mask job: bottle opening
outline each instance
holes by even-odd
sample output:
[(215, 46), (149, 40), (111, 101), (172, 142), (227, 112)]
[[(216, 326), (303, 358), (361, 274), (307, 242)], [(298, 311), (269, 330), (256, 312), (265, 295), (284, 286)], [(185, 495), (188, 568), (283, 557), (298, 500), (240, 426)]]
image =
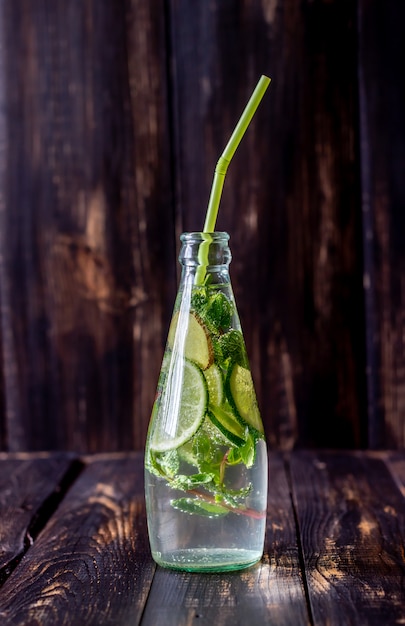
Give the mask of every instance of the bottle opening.
[(180, 238), (182, 245), (179, 256), (179, 260), (182, 265), (200, 266), (204, 266), (208, 267), (229, 265), (232, 258), (230, 249), (228, 244), (230, 237), (228, 233), (224, 231), (212, 232), (214, 233), (194, 232), (186, 232), (181, 234)]

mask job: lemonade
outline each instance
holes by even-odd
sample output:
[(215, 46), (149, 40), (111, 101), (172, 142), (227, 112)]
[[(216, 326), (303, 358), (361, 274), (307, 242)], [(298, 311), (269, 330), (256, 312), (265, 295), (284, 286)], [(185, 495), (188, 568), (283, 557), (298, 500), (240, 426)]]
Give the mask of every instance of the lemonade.
[(210, 233), (203, 281), (198, 279), (200, 246), (207, 242), (203, 233), (186, 233), (181, 236), (182, 248), (179, 259), (183, 266), (182, 277), (170, 327), (148, 434), (145, 455), (145, 488), (149, 535), (153, 559), (162, 566), (193, 571), (223, 571), (244, 568), (258, 561), (262, 557), (266, 517), (267, 489), (267, 453), (264, 433), (243, 336), (228, 272), (231, 257), (226, 233)]

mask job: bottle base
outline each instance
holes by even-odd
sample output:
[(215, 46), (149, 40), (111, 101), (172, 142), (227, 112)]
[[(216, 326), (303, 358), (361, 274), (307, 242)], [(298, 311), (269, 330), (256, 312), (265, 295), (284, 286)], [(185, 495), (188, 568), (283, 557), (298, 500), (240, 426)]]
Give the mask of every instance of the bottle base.
[(191, 572), (227, 572), (245, 569), (254, 565), (263, 557), (261, 553), (238, 549), (215, 549), (197, 548), (199, 549), (178, 550), (166, 555), (159, 553), (151, 553), (157, 564), (166, 568)]

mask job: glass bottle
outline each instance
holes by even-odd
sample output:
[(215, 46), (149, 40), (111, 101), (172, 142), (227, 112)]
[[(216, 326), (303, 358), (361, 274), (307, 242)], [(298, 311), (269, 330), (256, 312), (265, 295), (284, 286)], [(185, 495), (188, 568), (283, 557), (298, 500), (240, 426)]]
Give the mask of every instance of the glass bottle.
[(229, 274), (230, 252), (228, 234), (224, 232), (204, 233), (182, 233), (180, 238), (182, 245), (179, 256), (182, 272), (165, 350), (147, 437), (145, 455), (145, 495), (149, 538), (153, 558), (160, 566), (189, 571), (228, 571), (246, 568), (260, 560), (263, 553), (267, 500), (267, 452), (263, 426), (257, 402), (244, 340)]

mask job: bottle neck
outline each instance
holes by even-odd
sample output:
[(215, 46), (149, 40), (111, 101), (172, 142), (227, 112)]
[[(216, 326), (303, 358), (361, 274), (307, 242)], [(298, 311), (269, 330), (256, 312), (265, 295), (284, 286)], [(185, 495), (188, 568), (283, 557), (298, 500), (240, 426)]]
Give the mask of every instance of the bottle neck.
[(225, 232), (204, 233), (202, 232), (189, 232), (181, 234), (180, 239), (182, 244), (179, 256), (179, 262), (184, 267), (205, 267), (209, 272), (211, 267), (227, 269), (232, 258), (230, 249), (228, 244), (229, 240), (229, 234)]
[(229, 282), (229, 264), (232, 258), (228, 243), (229, 239), (228, 233), (224, 232), (205, 233), (201, 232), (191, 232), (189, 233), (183, 233), (180, 238), (182, 245), (179, 256), (179, 261), (182, 266), (182, 279), (197, 286), (201, 286), (205, 284), (223, 284)]

